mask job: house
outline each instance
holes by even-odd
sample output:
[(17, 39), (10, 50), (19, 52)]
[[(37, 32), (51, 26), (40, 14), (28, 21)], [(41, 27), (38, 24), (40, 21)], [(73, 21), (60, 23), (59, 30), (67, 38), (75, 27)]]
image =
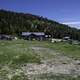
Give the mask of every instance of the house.
[(45, 33), (43, 32), (22, 32), (21, 37), (22, 35), (23, 39), (30, 40), (44, 40), (45, 38)]
[(0, 40), (12, 40), (12, 39), (9, 35), (1, 34), (0, 35)]
[(11, 35), (0, 34), (0, 40), (13, 40), (13, 39), (17, 40), (17, 37), (15, 37)]

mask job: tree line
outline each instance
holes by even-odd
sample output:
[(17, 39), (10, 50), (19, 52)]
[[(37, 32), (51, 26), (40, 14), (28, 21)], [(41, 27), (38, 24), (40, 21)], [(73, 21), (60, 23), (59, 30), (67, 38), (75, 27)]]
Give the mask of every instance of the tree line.
[(0, 34), (4, 34), (17, 35), (19, 36), (21, 33), (22, 32), (45, 32), (45, 33), (50, 35), (55, 38), (63, 38), (65, 36), (69, 36), (73, 39), (78, 40), (80, 40), (80, 30), (75, 28), (72, 28), (67, 25), (64, 25), (52, 20), (42, 17), (43, 16), (33, 15), (28, 13), (24, 14), (26, 13), (11, 12), (13, 11), (0, 10)]

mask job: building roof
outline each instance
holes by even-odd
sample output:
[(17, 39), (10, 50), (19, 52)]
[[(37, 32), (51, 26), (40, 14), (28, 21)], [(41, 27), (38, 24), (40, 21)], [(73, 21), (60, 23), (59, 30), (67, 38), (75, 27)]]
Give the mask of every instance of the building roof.
[(20, 35), (25, 36), (27, 35), (27, 36), (31, 34), (30, 32), (21, 32), (23, 33)]
[(68, 39), (71, 37), (68, 36), (64, 36), (66, 37), (62, 37)]
[(28, 36), (32, 34), (39, 36), (41, 35), (45, 35), (45, 33), (43, 32), (22, 32), (22, 36)]
[(45, 33), (43, 32), (35, 32), (31, 34), (40, 35), (45, 35)]

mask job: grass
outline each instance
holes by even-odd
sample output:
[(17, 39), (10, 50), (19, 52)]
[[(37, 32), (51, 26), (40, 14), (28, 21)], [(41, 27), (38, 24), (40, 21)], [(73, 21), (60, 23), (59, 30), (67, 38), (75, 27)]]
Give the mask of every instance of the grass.
[[(71, 56), (75, 58), (80, 58), (80, 45), (75, 45), (71, 44), (73, 45), (66, 43), (62, 42), (58, 43), (45, 42), (44, 40), (43, 42), (37, 41), (30, 41), (22, 40), (19, 40), (15, 41), (0, 41), (0, 63), (3, 64), (14, 63), (15, 64), (30, 63), (40, 63), (40, 57), (37, 53), (33, 52), (35, 51), (30, 48), (33, 46), (39, 46), (48, 48), (54, 50), (58, 52), (63, 53), (69, 56)], [(50, 56), (48, 57), (52, 56), (51, 57), (53, 56), (51, 55), (45, 51), (41, 51), (41, 52), (43, 56), (48, 56), (46, 57)]]
[(40, 63), (40, 59), (38, 55), (37, 54), (33, 54), (33, 51), (30, 49), (29, 48), (30, 44), (28, 42), (21, 40), (23, 41), (19, 40), (17, 41), (0, 41), (0, 63), (2, 64), (6, 64), (10, 63), (17, 64), (30, 63)]
[(72, 56), (72, 57), (80, 59), (80, 45), (69, 44), (69, 43), (64, 42), (61, 42), (57, 43), (49, 43), (44, 46), (47, 46), (49, 48), (56, 50), (56, 51), (67, 55), (68, 56)]
[[(45, 41), (40, 41), (42, 42), (38, 41), (34, 41), (18, 40), (16, 40), (11, 41), (0, 41), (0, 77), (2, 77), (2, 80), (9, 80), (11, 79), (6, 79), (8, 74), (14, 74), (14, 71), (16, 71), (16, 69), (19, 69), (21, 64), (30, 63), (41, 63), (41, 57), (40, 55), (36, 53), (33, 49), (30, 48), (34, 46), (36, 47), (40, 47), (47, 48), (60, 53), (63, 53), (69, 56), (73, 56), (72, 57), (80, 59), (80, 45), (75, 45), (62, 42), (58, 43), (53, 43)], [(60, 76), (62, 75), (58, 76), (52, 76), (54, 75), (46, 76), (45, 74), (46, 79), (47, 78), (46, 80), (51, 80), (49, 79), (54, 80), (78, 80), (80, 79), (80, 75), (78, 78), (73, 78), (70, 76)], [(49, 54), (52, 52), (47, 51), (49, 52), (42, 50), (44, 51), (39, 52), (42, 56), (42, 57), (46, 57), (53, 58), (52, 54)], [(27, 80), (22, 78), (24, 78), (24, 75), (25, 74), (21, 73), (20, 75), (15, 75), (13, 76), (12, 80)], [(45, 78), (43, 77), (42, 76), (40, 80), (45, 80)], [(5, 66), (8, 65), (8, 68)], [(16, 65), (20, 65), (18, 66)], [(13, 71), (12, 69), (13, 67)], [(24, 74), (23, 75), (21, 75), (22, 74)], [(6, 67), (3, 67), (4, 66)]]

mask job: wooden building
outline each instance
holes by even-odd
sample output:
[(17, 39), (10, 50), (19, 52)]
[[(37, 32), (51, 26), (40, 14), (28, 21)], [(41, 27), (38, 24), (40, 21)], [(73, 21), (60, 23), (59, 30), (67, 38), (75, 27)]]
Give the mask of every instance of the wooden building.
[(45, 38), (45, 33), (43, 32), (22, 32), (21, 37), (22, 35), (23, 39), (30, 40), (44, 40)]

